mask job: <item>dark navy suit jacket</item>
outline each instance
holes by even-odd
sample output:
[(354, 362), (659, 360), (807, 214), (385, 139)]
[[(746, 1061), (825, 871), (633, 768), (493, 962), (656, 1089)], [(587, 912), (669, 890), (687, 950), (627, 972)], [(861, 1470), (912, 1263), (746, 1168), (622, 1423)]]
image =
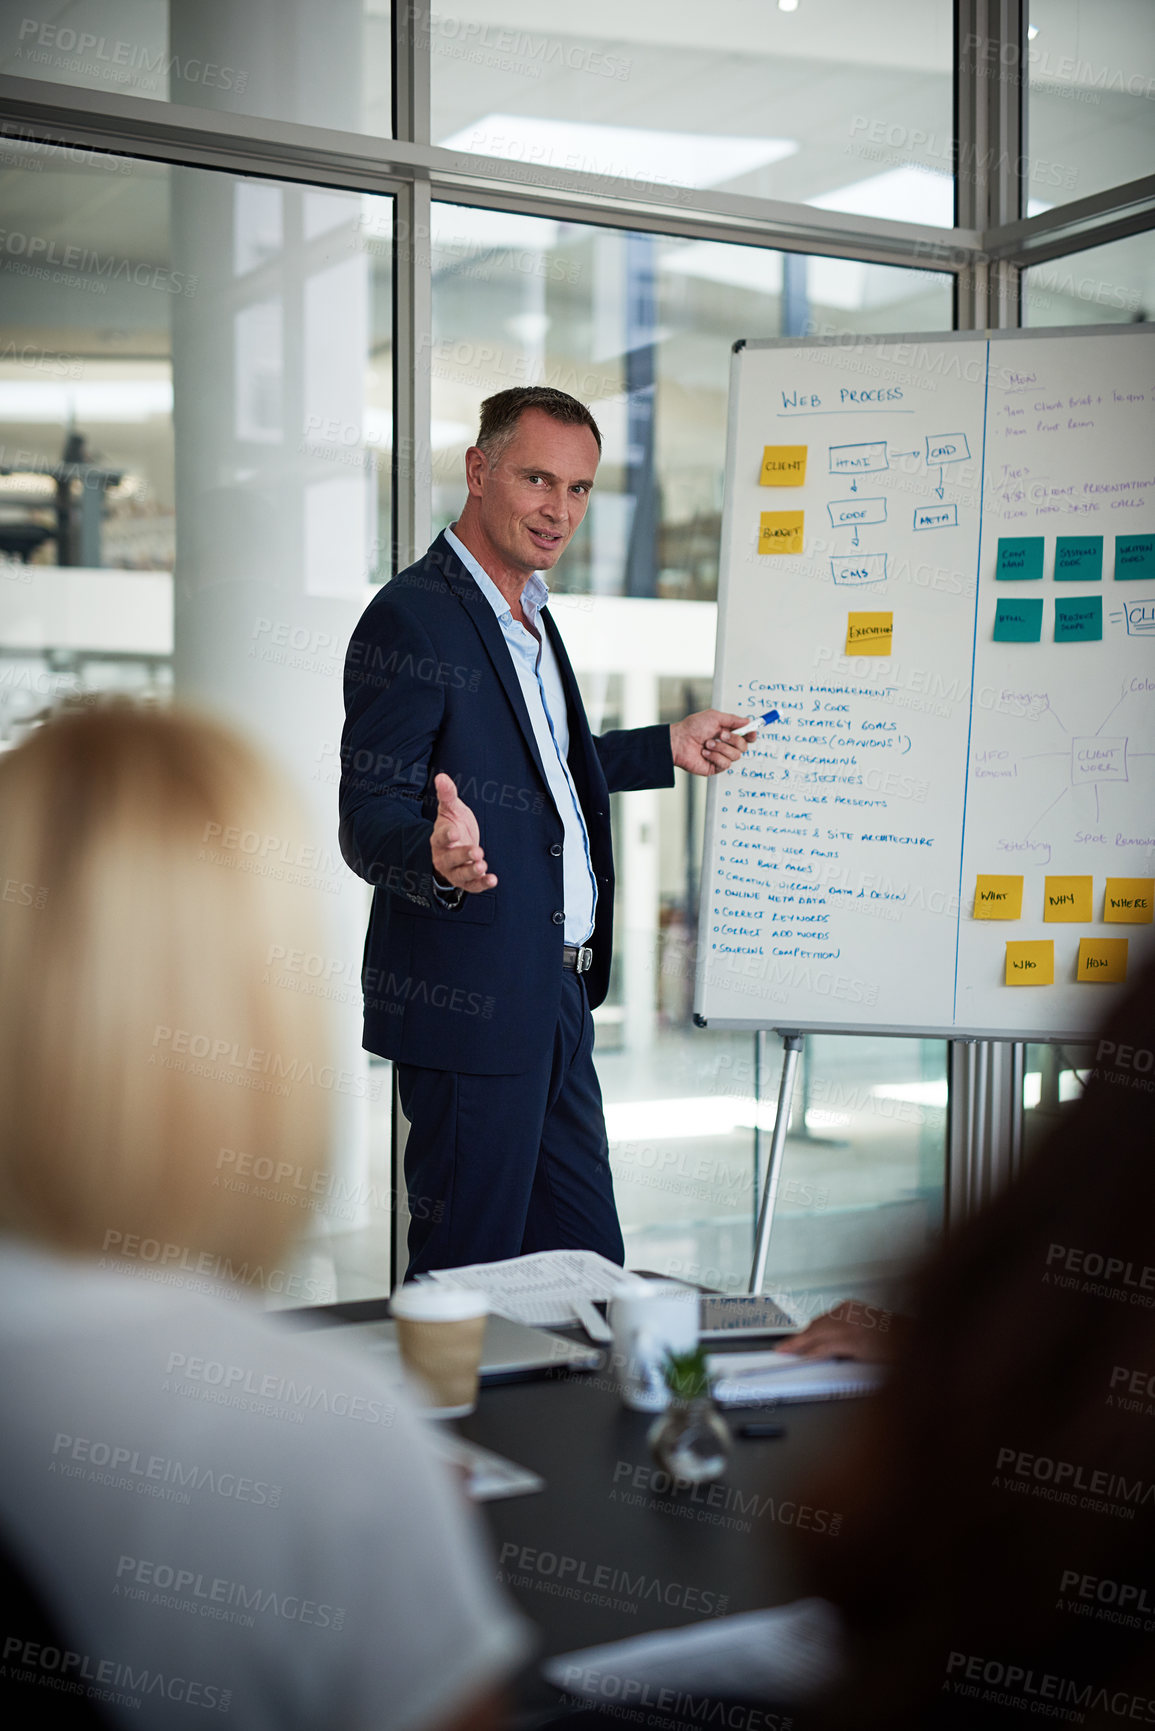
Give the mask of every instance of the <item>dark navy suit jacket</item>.
[[(339, 842), (347, 864), (375, 888), (364, 957), (365, 1047), (379, 1055), (415, 1065), (479, 1074), (518, 1073), (528, 1068), (554, 1036), (562, 980), (563, 908), (562, 823), (551, 798), (515, 669), (492, 608), (442, 535), (421, 560), (384, 586), (365, 609), (346, 657)], [(583, 977), (592, 1007), (604, 1000), (610, 972), (614, 882), (608, 793), (673, 785), (669, 729), (662, 725), (592, 737), (569, 659), (547, 607), (540, 616), (558, 661), (568, 706), (569, 766), (585, 816), (598, 892), (592, 968)], [(433, 777), (444, 770), (477, 818), (488, 867), (498, 878), (496, 889), (465, 896), (456, 911), (442, 906), (433, 894), (430, 839), (437, 808)]]

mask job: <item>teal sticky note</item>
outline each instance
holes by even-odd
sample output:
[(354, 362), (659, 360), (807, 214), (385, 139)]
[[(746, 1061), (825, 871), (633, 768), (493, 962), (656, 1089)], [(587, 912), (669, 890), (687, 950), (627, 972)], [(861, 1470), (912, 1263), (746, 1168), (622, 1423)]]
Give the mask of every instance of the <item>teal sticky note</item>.
[(1056, 545), (1054, 577), (1056, 581), (1100, 581), (1102, 576), (1103, 535), (1091, 536), (1059, 536)]
[(1149, 579), (1155, 578), (1155, 534), (1139, 534), (1135, 535), (1117, 535), (1115, 539), (1115, 566), (1114, 575), (1116, 580)]
[(1102, 595), (1092, 596), (1064, 598), (1055, 602), (1055, 642), (1081, 642), (1100, 641), (1102, 637)]
[(1042, 599), (1000, 597), (997, 602), (993, 636), (994, 642), (1024, 643), (1037, 642), (1041, 639), (1043, 604)]
[(995, 580), (1033, 580), (1043, 578), (1044, 538), (1040, 537), (999, 537)]

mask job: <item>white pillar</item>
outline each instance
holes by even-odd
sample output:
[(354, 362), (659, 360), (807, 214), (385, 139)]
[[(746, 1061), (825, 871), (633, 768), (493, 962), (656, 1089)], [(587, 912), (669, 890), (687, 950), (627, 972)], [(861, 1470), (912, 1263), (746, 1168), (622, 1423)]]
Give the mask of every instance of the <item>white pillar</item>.
[[(650, 1049), (655, 1038), (659, 896), (658, 790), (628, 793), (621, 805), (623, 818), (617, 876), (623, 916), (624, 1041), (627, 1051), (640, 1052)], [(659, 716), (658, 675), (641, 669), (623, 672), (623, 728), (652, 725)]]

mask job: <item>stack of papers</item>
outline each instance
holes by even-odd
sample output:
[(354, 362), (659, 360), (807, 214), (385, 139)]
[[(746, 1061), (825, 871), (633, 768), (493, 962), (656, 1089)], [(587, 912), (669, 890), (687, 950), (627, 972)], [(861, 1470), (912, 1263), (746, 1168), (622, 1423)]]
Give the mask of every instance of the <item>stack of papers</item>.
[(591, 1301), (608, 1299), (614, 1291), (634, 1278), (620, 1266), (594, 1252), (582, 1250), (559, 1250), (432, 1272), (427, 1278), (439, 1284), (484, 1292), (494, 1313), (534, 1327), (564, 1326), (584, 1321), (582, 1311)]
[(873, 1392), (884, 1381), (887, 1366), (840, 1359), (806, 1360), (785, 1352), (764, 1351), (760, 1352), (709, 1355), (707, 1362), (714, 1398), (721, 1405), (737, 1406), (762, 1405), (862, 1396)]

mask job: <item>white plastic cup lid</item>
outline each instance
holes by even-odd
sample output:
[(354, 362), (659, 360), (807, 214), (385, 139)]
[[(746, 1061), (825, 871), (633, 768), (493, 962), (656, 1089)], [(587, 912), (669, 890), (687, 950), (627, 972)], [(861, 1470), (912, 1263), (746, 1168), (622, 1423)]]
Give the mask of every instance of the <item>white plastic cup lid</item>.
[(433, 1283), (424, 1284), (412, 1283), (398, 1288), (390, 1298), (391, 1314), (413, 1321), (457, 1321), (468, 1320), (487, 1315), (489, 1308), (487, 1295), (480, 1291), (443, 1286)]

